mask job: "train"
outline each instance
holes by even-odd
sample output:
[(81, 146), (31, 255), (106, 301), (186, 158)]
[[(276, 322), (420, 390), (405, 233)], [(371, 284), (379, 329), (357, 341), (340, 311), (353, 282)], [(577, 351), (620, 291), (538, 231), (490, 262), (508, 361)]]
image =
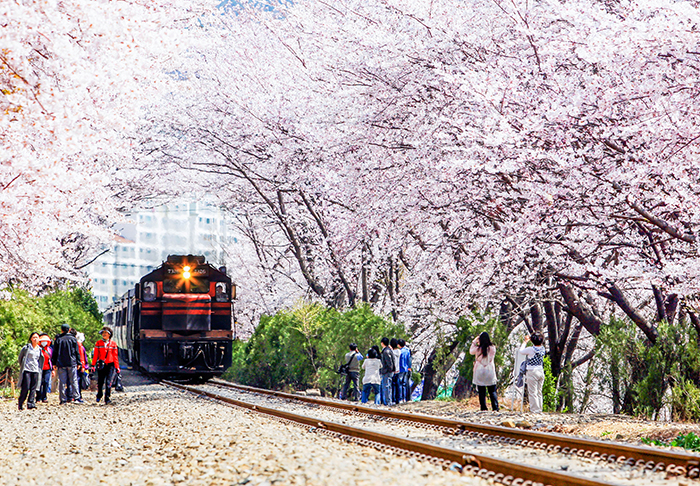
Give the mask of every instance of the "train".
[(232, 328), (236, 287), (226, 273), (225, 267), (216, 268), (207, 262), (204, 256), (192, 255), (169, 255), (160, 267), (143, 276), (138, 283), (105, 311), (104, 316), (105, 325), (113, 328), (113, 338), (119, 348), (120, 360), (157, 378), (183, 379), (195, 382), (203, 382), (220, 375), (231, 366), (233, 333)]

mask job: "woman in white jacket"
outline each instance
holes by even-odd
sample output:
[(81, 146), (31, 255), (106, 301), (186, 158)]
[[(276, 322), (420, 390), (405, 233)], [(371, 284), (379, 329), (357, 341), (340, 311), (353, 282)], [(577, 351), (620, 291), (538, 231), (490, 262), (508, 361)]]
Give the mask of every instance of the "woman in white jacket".
[[(526, 356), (527, 362), (526, 382), (528, 391), (528, 396), (531, 413), (538, 413), (542, 412), (543, 404), (542, 390), (545, 377), (543, 366), (543, 361), (545, 354), (545, 349), (543, 345), (544, 337), (538, 333), (534, 333), (530, 336), (526, 337), (519, 351), (520, 354)], [(527, 347), (528, 341), (532, 342), (533, 346)]]
[(478, 337), (473, 340), (470, 349), (470, 354), (475, 355), (472, 383), (477, 386), (479, 397), (480, 406), (482, 411), (487, 411), (486, 398), (487, 389), (493, 411), (499, 411), (499, 405), (496, 391), (497, 387), (497, 380), (494, 360), (496, 352), (496, 348), (491, 342), (488, 332), (482, 332)]

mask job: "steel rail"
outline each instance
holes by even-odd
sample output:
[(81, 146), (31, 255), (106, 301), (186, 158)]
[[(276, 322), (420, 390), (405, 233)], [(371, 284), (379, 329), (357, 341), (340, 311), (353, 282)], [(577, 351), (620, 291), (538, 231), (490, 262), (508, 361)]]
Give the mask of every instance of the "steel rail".
[(343, 403), (317, 398), (251, 387), (214, 379), (211, 384), (262, 394), (355, 412), (452, 429), (505, 439), (512, 444), (542, 448), (551, 448), (556, 452), (579, 455), (611, 462), (625, 462), (631, 465), (644, 466), (649, 469), (664, 469), (676, 475), (686, 475), (695, 479), (700, 478), (700, 455), (669, 450), (665, 450), (607, 441), (602, 441), (553, 433), (549, 433), (492, 425), (481, 424), (434, 416), (380, 409), (349, 403)]
[(365, 442), (380, 444), (388, 447), (435, 458), (450, 463), (455, 463), (465, 470), (473, 471), (479, 476), (512, 486), (522, 485), (565, 486), (610, 486), (615, 483), (594, 480), (571, 474), (565, 474), (533, 466), (526, 465), (455, 449), (430, 444), (423, 442), (320, 419), (262, 406), (216, 394), (190, 386), (163, 380), (161, 383), (201, 396), (205, 396), (212, 399), (314, 428), (352, 437)]

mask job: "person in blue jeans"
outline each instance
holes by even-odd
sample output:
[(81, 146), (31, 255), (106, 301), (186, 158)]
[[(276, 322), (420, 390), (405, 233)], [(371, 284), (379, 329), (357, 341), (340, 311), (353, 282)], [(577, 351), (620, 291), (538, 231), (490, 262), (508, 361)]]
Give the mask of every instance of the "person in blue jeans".
[(51, 344), (51, 339), (48, 334), (42, 333), (39, 338), (39, 342), (44, 359), (39, 390), (37, 393), (36, 400), (46, 403), (48, 400), (47, 396), (51, 389), (51, 379), (55, 374), (52, 363), (52, 356), (53, 350)]
[(365, 358), (357, 351), (357, 346), (354, 342), (348, 345), (350, 350), (345, 356), (345, 362), (348, 366), (344, 385), (341, 391), (340, 398), (348, 400), (357, 401), (359, 394), (360, 361)]
[(381, 376), (381, 390), (382, 404), (389, 406), (393, 404), (392, 395), (392, 379), (395, 369), (393, 352), (389, 346), (389, 338), (383, 337), (380, 343), (382, 347), (380, 358), (381, 362), (380, 374)]
[(363, 362), (362, 367), (364, 369), (363, 384), (361, 400), (362, 403), (367, 403), (371, 392), (374, 391), (375, 397), (375, 404), (380, 404), (381, 400), (381, 392), (380, 388), (381, 380), (380, 372), (381, 362), (378, 358), (377, 352), (373, 349), (369, 349), (367, 355), (367, 359)]
[(410, 401), (410, 378), (412, 370), (412, 362), (411, 351), (406, 345), (405, 340), (399, 338), (398, 342), (398, 346), (400, 350), (399, 371), (399, 402)]

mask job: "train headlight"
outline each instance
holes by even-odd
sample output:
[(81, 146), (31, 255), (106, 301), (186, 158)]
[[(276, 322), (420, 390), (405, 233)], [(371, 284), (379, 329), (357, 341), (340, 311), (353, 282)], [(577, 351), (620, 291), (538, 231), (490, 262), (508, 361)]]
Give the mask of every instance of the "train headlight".
[(184, 266), (183, 269), (183, 278), (185, 279), (189, 279), (191, 276), (190, 269), (192, 268), (189, 266)]

